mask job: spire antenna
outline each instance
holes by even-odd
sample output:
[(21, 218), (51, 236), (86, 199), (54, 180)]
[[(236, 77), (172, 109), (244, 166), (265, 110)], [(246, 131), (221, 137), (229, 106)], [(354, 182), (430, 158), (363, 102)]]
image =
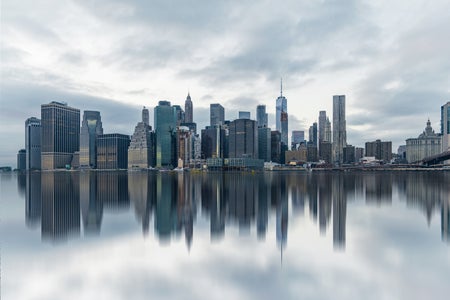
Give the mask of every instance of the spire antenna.
[(282, 97), (283, 96), (282, 93), (283, 89), (282, 82), (282, 76), (280, 79), (280, 96)]

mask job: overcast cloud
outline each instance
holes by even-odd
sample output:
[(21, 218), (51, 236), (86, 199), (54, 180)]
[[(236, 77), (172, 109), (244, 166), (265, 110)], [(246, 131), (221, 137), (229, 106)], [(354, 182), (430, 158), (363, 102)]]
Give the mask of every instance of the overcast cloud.
[(325, 110), (332, 117), (332, 95), (344, 93), (347, 97), (347, 117), (348, 143), (358, 146), (375, 139), (392, 140), (394, 150), (408, 138), (420, 135), (429, 117), (436, 132), (440, 130), (440, 106), (450, 100), (450, 2), (445, 0), (429, 1), (290, 1), (220, 1), (112, 1), (108, 0), (78, 1), (23, 1), (3, 0), (1, 11), (1, 70), (0, 165), (15, 165), (15, 155), (24, 145), (24, 120), (31, 116), (40, 117), (40, 104), (62, 99), (80, 110), (97, 109), (101, 111), (105, 131), (131, 134), (140, 115), (139, 109), (145, 105), (152, 111), (158, 100), (166, 99), (182, 106), (189, 90), (195, 107), (194, 117), (200, 128), (207, 124), (208, 104), (218, 102), (225, 106), (227, 119), (236, 118), (238, 110), (251, 111), (254, 118), (257, 104), (266, 104), (269, 114), (269, 125), (274, 126), (275, 99), (279, 94), (279, 79), (283, 76), (284, 94), (288, 98), (289, 130), (307, 130), (317, 119), (319, 110)]

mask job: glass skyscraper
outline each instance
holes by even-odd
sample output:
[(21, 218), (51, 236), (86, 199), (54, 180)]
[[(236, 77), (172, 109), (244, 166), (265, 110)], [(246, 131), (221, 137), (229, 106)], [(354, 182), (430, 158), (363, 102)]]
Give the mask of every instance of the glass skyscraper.
[(224, 107), (221, 105), (217, 103), (213, 104), (210, 104), (210, 126), (221, 125), (225, 124), (224, 123), (225, 117)]
[(26, 170), (35, 169), (41, 169), (41, 120), (34, 117), (30, 117), (25, 122), (25, 139), (26, 161)]
[(175, 146), (174, 135), (176, 131), (177, 117), (177, 113), (175, 108), (170, 105), (172, 104), (168, 101), (159, 101), (159, 105), (154, 108), (154, 120), (156, 139), (156, 167), (176, 167), (175, 156), (176, 151)]
[(264, 105), (258, 105), (257, 108), (257, 126), (260, 127), (268, 127), (268, 115), (266, 112), (266, 106)]
[(287, 99), (283, 96), (282, 91), (282, 82), (281, 80), (280, 89), (280, 95), (276, 100), (276, 130), (280, 132), (281, 134), (281, 141), (286, 147), (288, 144), (288, 124), (287, 103)]
[(49, 170), (61, 168), (71, 164), (74, 152), (79, 151), (80, 135), (80, 110), (75, 108), (69, 107), (66, 103), (62, 103), (54, 101), (50, 103), (41, 105), (41, 124), (42, 128), (41, 153), (41, 166), (43, 170)]
[(238, 119), (231, 122), (229, 126), (229, 158), (240, 158), (244, 157), (251, 158), (258, 158), (258, 153), (257, 130), (256, 121), (247, 119)]
[(80, 134), (80, 167), (89, 168), (96, 168), (96, 140), (97, 136), (103, 134), (103, 131), (101, 119), (100, 112), (96, 111), (84, 111), (83, 115), (83, 119)]

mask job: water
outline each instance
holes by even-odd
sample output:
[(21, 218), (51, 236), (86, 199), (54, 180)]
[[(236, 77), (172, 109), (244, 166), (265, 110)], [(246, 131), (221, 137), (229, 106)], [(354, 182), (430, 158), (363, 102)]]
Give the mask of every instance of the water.
[(5, 299), (239, 299), (449, 299), (450, 289), (450, 172), (310, 173), (220, 173), (64, 172), (1, 173), (1, 296)]

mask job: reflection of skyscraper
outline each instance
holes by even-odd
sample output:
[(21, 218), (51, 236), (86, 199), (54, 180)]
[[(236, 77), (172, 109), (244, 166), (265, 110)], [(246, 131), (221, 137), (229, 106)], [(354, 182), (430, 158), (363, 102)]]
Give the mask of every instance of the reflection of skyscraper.
[(374, 203), (378, 205), (385, 204), (392, 204), (392, 174), (379, 174), (375, 173), (373, 174), (368, 174), (363, 177), (365, 186), (366, 198), (366, 203)]
[(160, 242), (169, 242), (171, 234), (176, 224), (176, 218), (175, 209), (177, 201), (177, 178), (171, 174), (163, 173), (159, 173), (156, 180), (156, 198), (157, 200), (156, 204), (155, 223), (155, 231), (159, 238)]
[(25, 122), (25, 139), (26, 161), (26, 170), (35, 169), (41, 169), (41, 120), (34, 117), (28, 118)]
[(90, 172), (80, 172), (80, 203), (82, 216), (83, 226), (83, 230), (85, 235), (93, 234), (96, 235), (100, 234), (101, 225), (103, 213), (103, 202), (97, 198), (97, 176), (102, 176), (104, 173)]
[(264, 175), (257, 176), (258, 182), (258, 186), (257, 209), (257, 235), (259, 239), (265, 239), (268, 224), (269, 206), (270, 184), (266, 184)]
[(249, 232), (251, 223), (255, 216), (255, 201), (258, 197), (258, 189), (257, 184), (255, 181), (255, 176), (238, 173), (240, 174), (225, 175), (225, 185), (226, 191), (225, 195), (227, 196), (226, 201), (228, 204), (229, 217), (233, 218), (239, 225), (239, 230), (242, 232)]
[(149, 224), (152, 213), (155, 205), (156, 199), (156, 174), (151, 172), (129, 172), (128, 175), (128, 190), (130, 201), (134, 206), (136, 218), (142, 225), (143, 234), (147, 236), (149, 229)]
[(345, 189), (344, 184), (344, 176), (341, 174), (336, 174), (332, 179), (332, 191), (333, 219), (333, 244), (335, 249), (345, 249), (346, 235), (346, 212), (347, 202)]
[(201, 191), (201, 195), (202, 211), (209, 212), (210, 216), (210, 227), (211, 239), (212, 241), (221, 239), (224, 235), (225, 230), (226, 204), (224, 186), (224, 173), (214, 173), (207, 177), (203, 177), (200, 185)]
[(128, 180), (126, 172), (102, 172), (98, 173), (97, 178), (97, 200), (101, 202), (103, 207), (108, 210), (113, 211), (128, 209), (130, 205), (129, 201), (128, 186)]
[(26, 175), (26, 203), (25, 207), (26, 211), (26, 223), (29, 228), (34, 227), (40, 225), (41, 217), (41, 172), (28, 172)]
[(79, 151), (80, 135), (80, 113), (79, 109), (73, 108), (64, 103), (54, 102), (41, 105), (41, 124), (42, 128), (41, 153), (41, 166), (43, 170), (50, 170), (64, 167), (71, 164), (74, 152)]
[(55, 240), (66, 239), (72, 236), (79, 236), (80, 232), (80, 203), (78, 173), (73, 173), (45, 172), (41, 174), (42, 186), (41, 185), (42, 198), (42, 221), (41, 226), (43, 239)]
[(318, 187), (319, 197), (318, 195), (319, 205), (319, 226), (321, 234), (325, 233), (331, 217), (332, 205), (332, 193), (331, 188), (332, 183), (331, 179), (333, 175), (329, 174), (320, 174), (320, 178), (318, 180), (319, 185)]
[(346, 130), (345, 99), (345, 95), (334, 95), (333, 98), (333, 163), (341, 165), (343, 162), (343, 149), (346, 145)]
[(82, 124), (80, 132), (80, 167), (85, 167), (96, 168), (96, 160), (97, 136), (103, 134), (103, 131), (101, 119), (100, 112), (96, 111), (84, 111)]

